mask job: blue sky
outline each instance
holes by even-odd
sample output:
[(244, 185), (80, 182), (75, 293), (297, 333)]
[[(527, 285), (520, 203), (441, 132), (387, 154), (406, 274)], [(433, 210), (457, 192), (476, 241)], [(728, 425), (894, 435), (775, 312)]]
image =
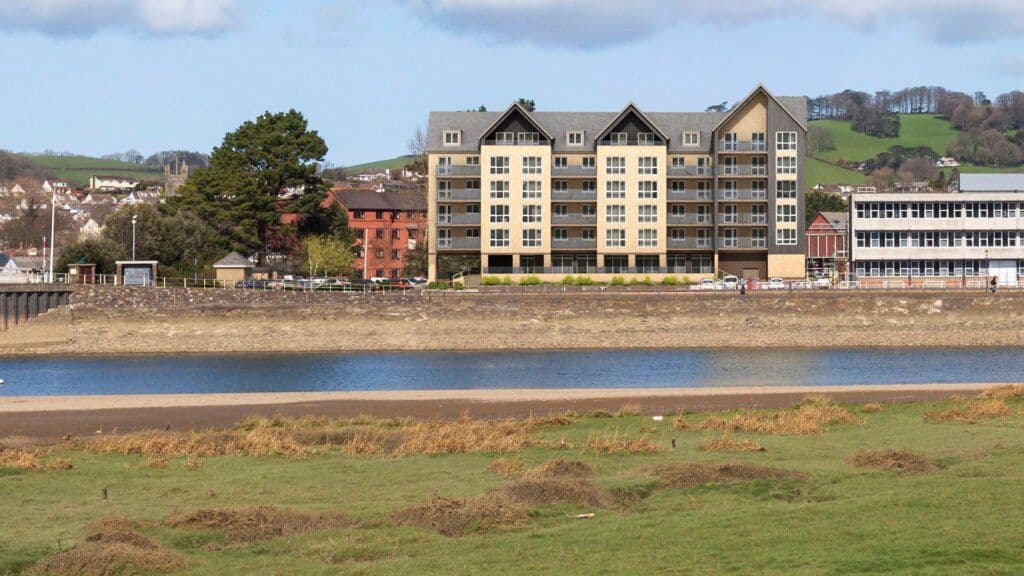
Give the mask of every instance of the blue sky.
[(1024, 3), (1013, 0), (637, 0), (614, 2), (603, 0), (33, 0), (0, 0), (0, 53), (3, 83), (0, 93), (0, 148), (19, 151), (64, 150), (96, 155), (136, 148), (146, 155), (158, 150), (183, 148), (210, 151), (228, 130), (266, 110), (299, 109), (327, 141), (330, 161), (343, 166), (405, 153), (408, 139), (432, 109), (502, 108), (521, 95), (535, 99), (542, 110), (617, 110), (631, 100), (648, 110), (701, 110), (724, 99), (734, 103), (761, 81), (779, 95), (815, 95), (851, 88), (870, 91), (926, 84), (994, 95), (1024, 86)]

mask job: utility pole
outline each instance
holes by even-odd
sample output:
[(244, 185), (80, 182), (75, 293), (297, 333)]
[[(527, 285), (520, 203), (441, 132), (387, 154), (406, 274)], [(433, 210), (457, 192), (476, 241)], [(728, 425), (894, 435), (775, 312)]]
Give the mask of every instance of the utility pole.
[(55, 230), (55, 215), (56, 193), (55, 187), (52, 191), (51, 202), (51, 232), (50, 236), (51, 240), (51, 246), (49, 258), (49, 265), (48, 282), (53, 283), (54, 278), (53, 274), (54, 262), (54, 248), (56, 243)]
[(133, 214), (132, 219), (132, 260), (135, 261), (136, 259), (136, 225), (138, 216)]

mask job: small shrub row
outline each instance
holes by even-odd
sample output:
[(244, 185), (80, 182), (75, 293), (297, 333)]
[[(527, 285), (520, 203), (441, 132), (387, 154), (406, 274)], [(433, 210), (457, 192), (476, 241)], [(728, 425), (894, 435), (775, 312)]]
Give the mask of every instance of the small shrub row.
[(454, 283), (446, 281), (436, 281), (428, 283), (427, 289), (438, 290), (446, 290), (450, 289), (457, 290), (461, 290), (465, 287), (462, 282), (454, 282)]

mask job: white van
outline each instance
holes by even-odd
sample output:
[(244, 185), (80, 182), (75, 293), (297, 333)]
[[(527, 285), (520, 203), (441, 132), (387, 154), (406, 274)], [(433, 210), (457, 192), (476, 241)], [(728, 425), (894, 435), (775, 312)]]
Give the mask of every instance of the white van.
[(730, 275), (726, 275), (723, 277), (722, 284), (725, 290), (733, 290), (737, 289), (739, 284), (739, 280), (736, 276)]

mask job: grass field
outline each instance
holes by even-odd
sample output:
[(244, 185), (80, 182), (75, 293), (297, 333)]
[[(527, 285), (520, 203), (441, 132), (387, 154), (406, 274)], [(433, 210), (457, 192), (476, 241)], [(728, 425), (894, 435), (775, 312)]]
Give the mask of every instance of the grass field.
[(835, 166), (814, 158), (808, 157), (806, 160), (806, 182), (809, 189), (818, 183), (858, 185), (866, 183), (867, 179), (866, 175), (854, 170), (849, 170)]
[(816, 154), (831, 161), (845, 160), (858, 162), (871, 158), (893, 146), (900, 145), (906, 147), (928, 146), (941, 155), (945, 155), (949, 144), (956, 138), (957, 132), (946, 120), (928, 115), (900, 115), (900, 136), (896, 138), (877, 138), (853, 131), (850, 121), (824, 120), (812, 121), (809, 125), (823, 127), (831, 132), (836, 146), (835, 150)]
[[(245, 441), (217, 456), (184, 455), (215, 452), (230, 441), (224, 433), (182, 440), (171, 432), (124, 439), (100, 435), (40, 456), (44, 463), (66, 458), (74, 469), (0, 469), (0, 573), (20, 574), (50, 557), (71, 574), (121, 561), (141, 573), (161, 564), (184, 574), (381, 574), (1018, 574), (1024, 571), (1024, 418), (1020, 399), (840, 407), (818, 400), (778, 412), (695, 414), (656, 422), (644, 416), (599, 414), (526, 422), (462, 422), (429, 425), (395, 421), (254, 421), (233, 434)], [(911, 451), (922, 457), (863, 455), (864, 461), (911, 466), (912, 473), (858, 466), (851, 458), (860, 449), (891, 449)], [(716, 452), (697, 448), (732, 427), (731, 439), (764, 451)], [(562, 474), (577, 472), (581, 479), (529, 471), (556, 457), (585, 463), (560, 466)], [(240, 513), (238, 507), (264, 504), (324, 516), (288, 516), (270, 508)], [(940, 411), (958, 407), (975, 422), (954, 421)], [(86, 524), (119, 515), (137, 523), (117, 522), (86, 528)]]
[(410, 163), (411, 157), (406, 155), (393, 158), (344, 167), (347, 173), (353, 175), (366, 170), (377, 169), (384, 169), (389, 168), (392, 170), (398, 170)]
[(161, 180), (162, 174), (147, 167), (129, 163), (83, 156), (48, 156), (26, 155), (25, 157), (39, 166), (52, 170), (57, 178), (67, 179), (72, 185), (83, 186), (87, 185), (90, 177), (96, 175), (127, 176), (140, 179)]

